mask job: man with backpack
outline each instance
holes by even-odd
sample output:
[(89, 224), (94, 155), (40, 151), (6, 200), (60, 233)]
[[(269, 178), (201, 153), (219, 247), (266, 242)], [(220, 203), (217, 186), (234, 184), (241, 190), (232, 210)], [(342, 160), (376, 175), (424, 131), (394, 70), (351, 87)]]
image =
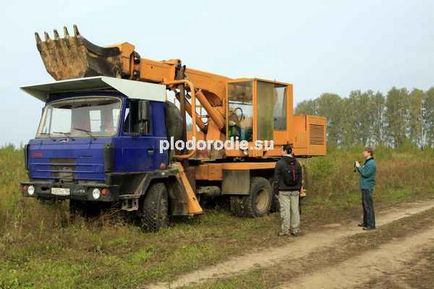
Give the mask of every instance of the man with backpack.
[(292, 149), (292, 145), (285, 145), (283, 148), (283, 157), (276, 163), (274, 175), (274, 192), (278, 197), (280, 206), (281, 222), (281, 230), (278, 236), (287, 236), (290, 234), (296, 236), (300, 234), (300, 222), (299, 199), (299, 195), (302, 188), (302, 167), (293, 155)]

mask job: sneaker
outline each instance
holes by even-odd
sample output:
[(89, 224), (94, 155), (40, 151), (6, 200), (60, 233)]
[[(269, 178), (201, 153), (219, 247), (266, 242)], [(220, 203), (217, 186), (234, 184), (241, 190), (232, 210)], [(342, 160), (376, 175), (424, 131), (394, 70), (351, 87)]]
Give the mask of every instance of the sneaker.
[(278, 236), (289, 236), (289, 233), (281, 232), (280, 233), (279, 231)]
[(371, 230), (375, 230), (377, 228), (375, 227), (363, 227), (363, 230), (367, 230), (367, 231)]
[(291, 235), (296, 237), (301, 235), (302, 231), (301, 233), (301, 230), (294, 230), (296, 231), (292, 231), (291, 234)]
[(366, 225), (362, 223), (357, 224), (358, 227), (366, 227)]

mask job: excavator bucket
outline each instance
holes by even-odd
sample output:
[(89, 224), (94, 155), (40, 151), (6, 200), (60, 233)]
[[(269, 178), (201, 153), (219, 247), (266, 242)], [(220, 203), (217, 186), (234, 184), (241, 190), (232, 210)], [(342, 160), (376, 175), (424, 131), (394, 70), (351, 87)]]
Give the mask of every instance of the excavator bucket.
[(42, 40), (38, 33), (35, 33), (36, 43), (42, 59), (47, 71), (54, 79), (59, 80), (95, 76), (102, 76), (121, 77), (121, 53), (119, 47), (112, 47), (106, 48), (95, 45), (89, 41), (80, 34), (76, 25), (74, 25), (74, 35), (70, 36), (66, 27), (64, 27), (64, 37), (60, 38), (56, 29), (53, 33), (54, 38), (52, 40), (48, 33), (44, 31), (44, 40)]

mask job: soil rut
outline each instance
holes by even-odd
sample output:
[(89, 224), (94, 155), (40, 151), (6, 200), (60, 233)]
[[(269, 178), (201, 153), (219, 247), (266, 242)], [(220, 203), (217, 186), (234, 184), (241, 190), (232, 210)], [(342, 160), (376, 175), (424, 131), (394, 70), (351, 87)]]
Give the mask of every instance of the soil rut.
[[(291, 260), (302, 258), (315, 251), (321, 248), (331, 246), (338, 241), (346, 237), (361, 233), (360, 228), (356, 227), (354, 222), (344, 226), (323, 226), (328, 229), (317, 232), (308, 233), (298, 239), (293, 238), (288, 240), (288, 245), (276, 248), (272, 248), (232, 258), (216, 265), (197, 270), (179, 277), (175, 281), (145, 285), (140, 288), (152, 289), (175, 288), (209, 281), (210, 279), (223, 278), (242, 273), (252, 269), (268, 267), (279, 263), (285, 260), (287, 262)], [(378, 214), (378, 226), (388, 224), (400, 219), (434, 208), (434, 200), (430, 200), (422, 203), (410, 203), (398, 208), (389, 209), (386, 213), (382, 213)], [(312, 286), (309, 288), (318, 288)]]

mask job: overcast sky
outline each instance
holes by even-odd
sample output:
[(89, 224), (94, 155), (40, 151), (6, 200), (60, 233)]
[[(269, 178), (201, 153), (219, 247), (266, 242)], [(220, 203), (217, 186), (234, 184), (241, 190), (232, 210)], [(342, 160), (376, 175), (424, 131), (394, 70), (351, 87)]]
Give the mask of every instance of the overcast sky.
[(47, 31), (52, 35), (52, 29), (57, 28), (60, 32), (65, 24), (72, 31), (72, 24), (77, 24), (82, 35), (91, 41), (102, 46), (127, 41), (134, 44), (141, 56), (158, 60), (180, 58), (187, 66), (234, 77), (260, 77), (294, 83), (296, 102), (316, 97), (325, 92), (334, 92), (346, 97), (350, 91), (371, 89), (386, 92), (391, 86), (426, 89), (434, 85), (434, 1), (412, 0), (380, 1), (376, 0), (280, 1), (222, 1), (111, 1), (65, 1), (27, 1), (5, 1), (2, 5), (0, 21), (0, 54), (1, 58), (0, 98), (0, 145), (8, 143), (21, 144), (34, 136), (43, 103), (33, 99), (19, 90), (21, 85), (45, 82), (53, 80), (46, 72), (35, 45), (33, 33)]

